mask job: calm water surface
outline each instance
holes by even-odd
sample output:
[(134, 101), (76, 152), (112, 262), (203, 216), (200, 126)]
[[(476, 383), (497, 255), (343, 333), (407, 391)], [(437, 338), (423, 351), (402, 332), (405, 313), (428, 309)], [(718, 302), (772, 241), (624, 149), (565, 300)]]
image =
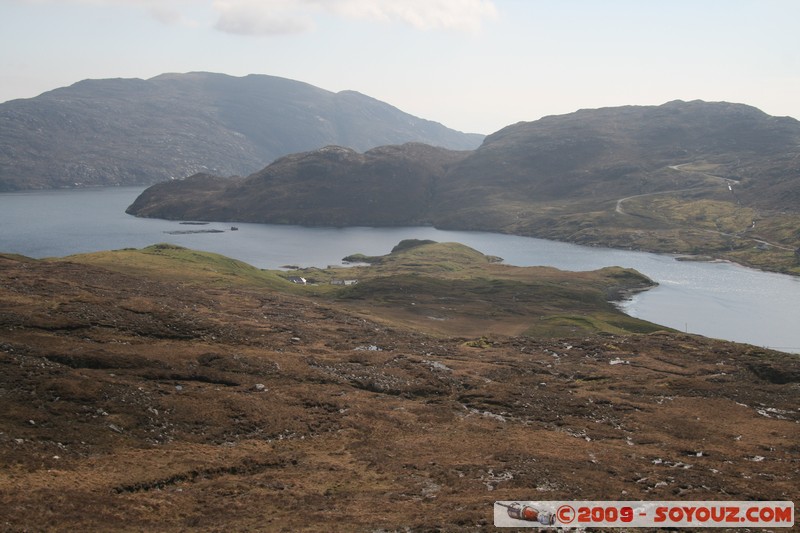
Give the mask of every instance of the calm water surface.
[[(547, 265), (566, 270), (581, 271), (616, 265), (635, 268), (661, 284), (656, 288), (638, 295), (623, 306), (630, 315), (688, 332), (800, 353), (800, 278), (761, 272), (727, 263), (680, 262), (669, 256), (580, 246), (537, 239), (478, 232), (442, 231), (427, 227), (389, 228), (323, 228), (235, 223), (240, 231), (230, 231), (231, 223), (212, 223), (201, 226), (190, 226), (170, 221), (135, 218), (124, 213), (143, 188), (104, 188), (85, 190), (44, 191), (0, 194), (0, 251), (21, 254), (38, 258), (130, 247), (138, 248), (161, 242), (219, 253), (242, 260), (260, 268), (279, 268), (285, 265), (312, 266), (341, 265), (341, 257), (358, 252), (370, 255), (386, 254), (402, 239), (413, 238), (460, 242), (488, 254), (504, 257), (506, 263), (521, 266)], [(222, 233), (173, 235), (167, 232), (218, 228)]]

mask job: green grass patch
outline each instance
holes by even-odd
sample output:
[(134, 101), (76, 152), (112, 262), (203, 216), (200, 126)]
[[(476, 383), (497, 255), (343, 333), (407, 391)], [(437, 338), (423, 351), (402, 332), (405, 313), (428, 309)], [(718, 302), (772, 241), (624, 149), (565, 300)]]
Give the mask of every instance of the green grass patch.
[(605, 333), (623, 335), (633, 333), (645, 334), (663, 330), (663, 326), (640, 320), (621, 314), (601, 312), (583, 315), (560, 314), (541, 317), (537, 323), (531, 325), (523, 335), (541, 338), (554, 338), (578, 336), (590, 334)]
[[(459, 243), (415, 243), (397, 248), (373, 265), (364, 267), (267, 271), (228, 257), (167, 244), (154, 245), (140, 250), (129, 249), (70, 256), (67, 260), (159, 280), (209, 287), (236, 287), (272, 290), (342, 302), (360, 312), (377, 317), (381, 316), (423, 329), (430, 327), (444, 328), (451, 332), (471, 332), (478, 328), (501, 330), (508, 334), (528, 329), (527, 334), (550, 337), (598, 332), (621, 333), (654, 331), (657, 327), (626, 316), (608, 302), (609, 295), (649, 286), (651, 281), (634, 270), (612, 267), (592, 272), (566, 272), (544, 267), (521, 268), (495, 264), (490, 257)], [(291, 275), (308, 279), (308, 286), (289, 282)], [(332, 283), (344, 280), (358, 282), (350, 285)]]
[(239, 285), (292, 290), (291, 283), (276, 272), (261, 270), (249, 264), (218, 254), (193, 250), (170, 244), (157, 244), (141, 249), (129, 249), (99, 252), (69, 256), (64, 259), (74, 262), (94, 265), (121, 272), (139, 275), (143, 274), (161, 280), (175, 280), (187, 283), (200, 283), (221, 286)]

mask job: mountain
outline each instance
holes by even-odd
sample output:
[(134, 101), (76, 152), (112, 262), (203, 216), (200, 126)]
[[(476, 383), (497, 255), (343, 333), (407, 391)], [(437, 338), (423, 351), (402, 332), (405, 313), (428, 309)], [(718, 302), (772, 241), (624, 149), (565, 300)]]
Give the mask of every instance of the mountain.
[(0, 104), (0, 190), (101, 185), (150, 184), (172, 178), (184, 177), (201, 171), (223, 175), (249, 175), (282, 155), (338, 144), (362, 151), (381, 145), (415, 141), (456, 149), (476, 148), (484, 136), (458, 132), (431, 121), (420, 119), (382, 102), (353, 91), (330, 92), (302, 82), (262, 75), (239, 77), (199, 72), (185, 74), (164, 74), (148, 80), (134, 79), (87, 80), (28, 99), (19, 99)]
[(263, 170), (244, 179), (218, 177), (201, 174), (182, 180), (159, 183), (143, 192), (127, 211), (140, 216), (180, 219), (248, 221), (252, 222), (342, 226), (359, 225), (385, 226), (423, 223), (434, 208), (436, 183), (446, 175), (448, 170), (469, 154), (416, 143), (409, 143), (399, 146), (382, 146), (361, 154), (346, 148), (333, 146), (280, 158)]
[[(673, 101), (660, 106), (631, 106), (580, 111), (566, 115), (546, 117), (534, 122), (524, 122), (509, 126), (487, 137), (482, 145), (451, 174), (451, 182), (466, 190), (489, 187), (493, 193), (517, 199), (521, 193), (529, 201), (574, 199), (613, 198), (626, 195), (664, 191), (681, 184), (688, 178), (676, 172), (661, 174), (673, 166), (703, 163), (712, 166), (717, 174), (742, 182), (740, 192), (755, 200), (758, 195), (763, 206), (797, 208), (800, 191), (796, 186), (800, 175), (800, 121), (786, 117), (772, 117), (755, 108), (741, 104)], [(789, 198), (769, 192), (782, 187), (790, 182), (796, 196)], [(770, 179), (770, 169), (777, 170), (784, 179), (776, 181)]]
[(661, 252), (704, 253), (774, 270), (791, 271), (799, 266), (793, 251), (800, 245), (800, 122), (791, 118), (773, 117), (743, 104), (673, 101), (660, 106), (632, 106), (588, 110), (511, 125), (487, 137), (477, 150), (456, 153), (417, 145), (385, 147), (336, 159), (341, 149), (329, 148), (288, 157), (241, 181), (227, 182), (204, 177), (204, 183), (216, 183), (212, 192), (195, 179), (163, 184), (147, 191), (128, 210), (139, 216), (308, 224), (360, 225), (369, 224), (432, 224), (440, 228), (494, 231)]

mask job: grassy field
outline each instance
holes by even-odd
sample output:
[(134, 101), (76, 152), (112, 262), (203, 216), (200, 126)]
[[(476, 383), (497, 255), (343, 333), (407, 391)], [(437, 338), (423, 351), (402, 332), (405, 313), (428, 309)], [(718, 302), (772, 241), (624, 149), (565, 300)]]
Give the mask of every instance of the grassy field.
[(594, 246), (603, 246), (660, 253), (693, 255), (699, 258), (728, 260), (756, 268), (800, 276), (800, 258), (795, 252), (800, 246), (800, 215), (786, 212), (773, 212), (740, 205), (723, 195), (715, 193), (709, 195), (688, 191), (681, 193), (662, 193), (626, 199), (622, 204), (623, 213), (616, 211), (617, 200), (609, 199), (592, 201), (518, 205), (513, 202), (492, 207), (490, 211), (502, 211), (507, 218), (514, 214), (514, 220), (507, 220), (498, 230), (506, 233), (531, 236)]
[[(653, 284), (649, 279), (632, 270), (611, 267), (593, 272), (565, 272), (546, 267), (511, 267), (462, 244), (405, 241), (387, 256), (366, 258), (372, 265), (322, 269), (313, 268), (290, 271), (266, 271), (220, 255), (161, 244), (139, 250), (129, 249), (70, 256), (69, 261), (107, 268), (123, 273), (193, 286), (213, 288), (261, 288), (342, 304), (354, 312), (376, 319), (439, 335), (525, 334), (549, 337), (599, 332), (618, 333), (655, 331), (661, 327), (628, 316), (618, 311), (610, 301), (629, 291), (643, 290)], [(310, 282), (305, 285), (289, 282), (291, 276), (301, 276)], [(344, 279), (357, 280), (356, 284), (345, 286), (331, 283)]]
[[(609, 301), (628, 291), (647, 289), (653, 282), (633, 270), (611, 267), (592, 272), (570, 273), (547, 267), (514, 267), (502, 264), (498, 259), (457, 243), (422, 243), (416, 246), (411, 242), (385, 256), (367, 258), (371, 266), (323, 270), (301, 270), (293, 273), (324, 283), (332, 279), (358, 279), (357, 284), (334, 291), (324, 292), (312, 286), (309, 290), (329, 297), (366, 316), (392, 323), (400, 323), (425, 332), (447, 335), (501, 334), (505, 335), (526, 334), (542, 336), (560, 336), (599, 332), (645, 332), (662, 328), (622, 314)], [(574, 316), (568, 326), (553, 327), (555, 317)]]
[(171, 280), (182, 283), (197, 284), (216, 287), (233, 286), (250, 286), (291, 291), (294, 287), (276, 272), (261, 270), (246, 263), (218, 254), (193, 250), (170, 244), (157, 244), (141, 249), (125, 249), (70, 256), (63, 259), (69, 261), (108, 268), (118, 272), (134, 275), (144, 275), (160, 280)]

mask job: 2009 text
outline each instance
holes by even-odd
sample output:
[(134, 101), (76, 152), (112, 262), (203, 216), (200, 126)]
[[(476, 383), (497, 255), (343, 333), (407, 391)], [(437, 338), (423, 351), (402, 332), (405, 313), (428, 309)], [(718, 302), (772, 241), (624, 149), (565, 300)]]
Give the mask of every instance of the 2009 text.
[(503, 527), (517, 527), (529, 525), (560, 527), (566, 526), (575, 527), (792, 527), (794, 523), (794, 503), (790, 501), (627, 501), (530, 501), (526, 502), (495, 502), (495, 525)]

